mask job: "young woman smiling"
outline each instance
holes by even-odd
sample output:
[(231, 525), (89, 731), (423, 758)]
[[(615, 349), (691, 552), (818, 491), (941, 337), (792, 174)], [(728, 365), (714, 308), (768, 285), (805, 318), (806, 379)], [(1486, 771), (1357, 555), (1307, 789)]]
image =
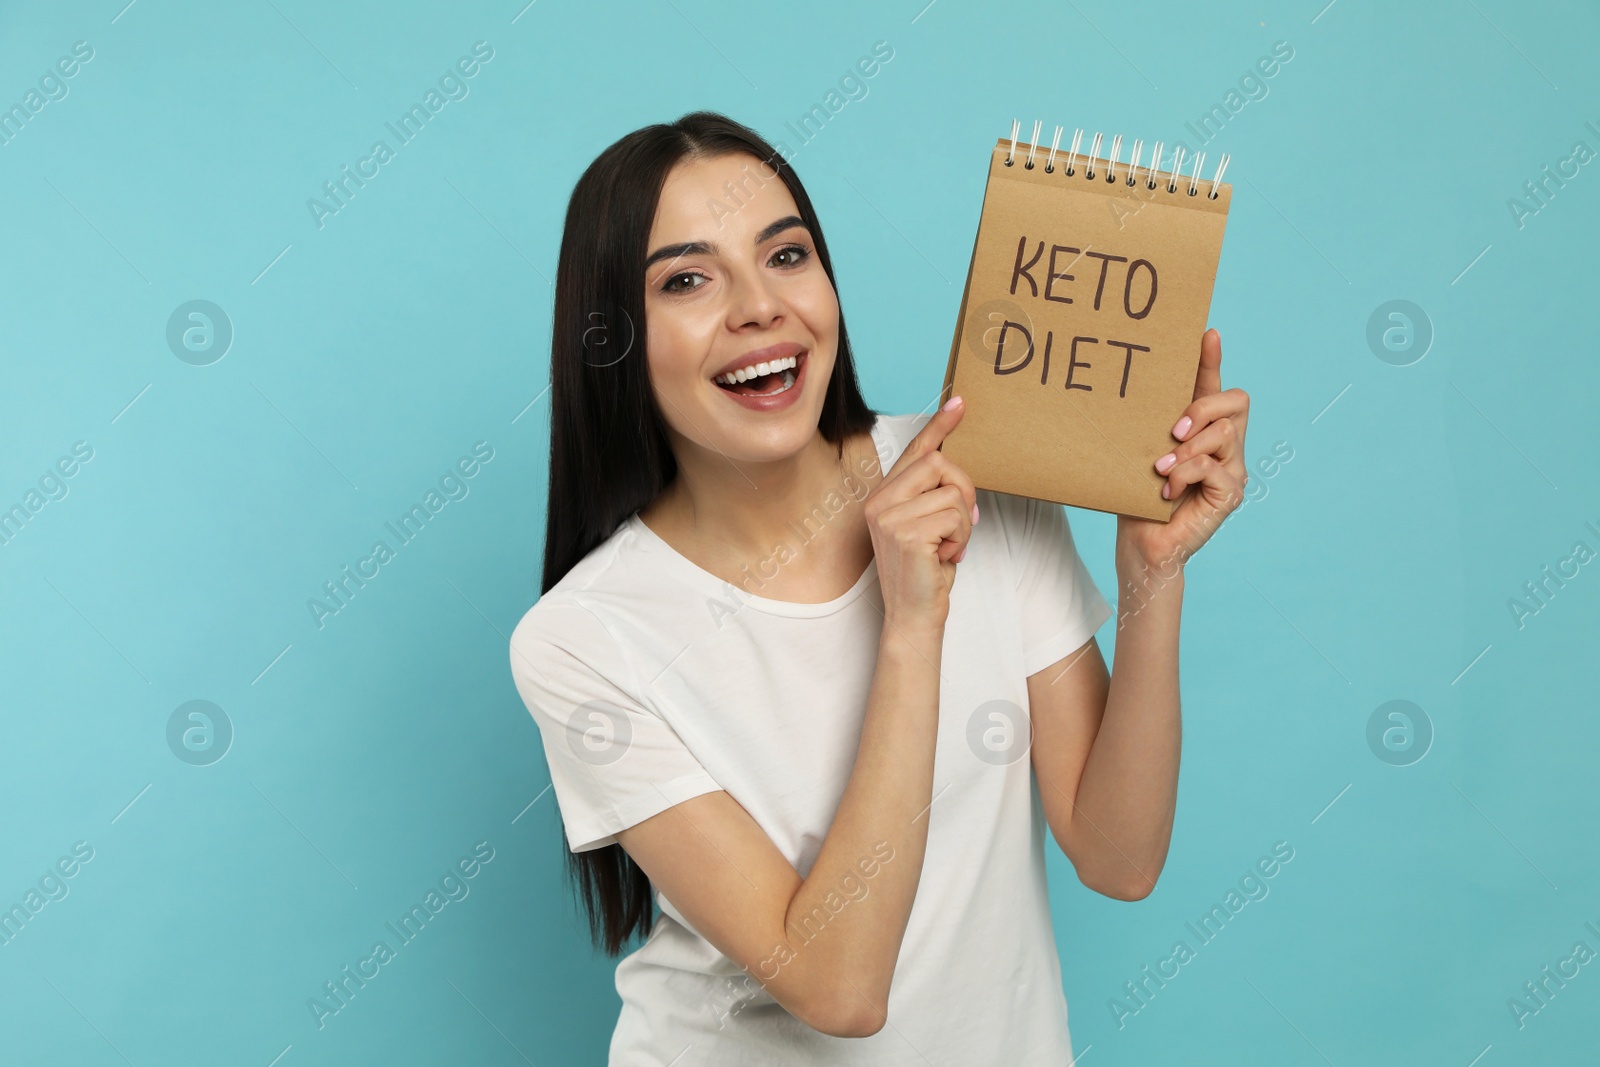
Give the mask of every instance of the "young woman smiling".
[(649, 935), (615, 970), (622, 1007), (610, 1045), (611, 1064), (1065, 1064), (1073, 1056), (1043, 869), (1046, 827), (1087, 887), (1124, 901), (1150, 893), (1169, 849), (1181, 749), (1177, 658), (1184, 564), (1242, 499), (1246, 394), (1219, 388), (1220, 340), (1207, 331), (1194, 400), (1173, 431), (1179, 442), (1156, 466), (1181, 502), (1167, 524), (1119, 516), (1115, 563), (1123, 594), (1112, 674), (1093, 636), (1112, 613), (1078, 556), (1062, 506), (976, 488), (938, 447), (964, 414), (958, 397), (931, 415), (879, 416), (861, 398), (823, 231), (794, 170), (752, 130), (705, 111), (627, 134), (589, 165), (571, 194), (558, 266), (552, 340), (552, 443), (542, 595), (511, 635), (512, 676), (539, 729), (591, 933), (611, 956), (638, 934)]

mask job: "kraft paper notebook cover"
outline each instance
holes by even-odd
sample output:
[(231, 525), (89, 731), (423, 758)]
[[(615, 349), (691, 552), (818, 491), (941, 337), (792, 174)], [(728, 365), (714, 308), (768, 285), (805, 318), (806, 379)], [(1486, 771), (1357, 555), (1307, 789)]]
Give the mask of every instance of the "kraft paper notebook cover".
[(941, 395), (962, 394), (967, 410), (941, 450), (968, 472), (978, 487), (1114, 513), (1166, 521), (1179, 501), (1164, 500), (1154, 461), (1178, 444), (1169, 431), (1191, 401), (1232, 191), (1220, 181), (1228, 157), (1223, 155), (1210, 181), (1202, 180), (1203, 152), (1185, 166), (1183, 147), (1176, 148), (1170, 170), (1162, 170), (1160, 141), (1142, 168), (1143, 141), (1134, 141), (1127, 164), (1119, 162), (1123, 138), (1113, 137), (1108, 158), (1101, 158), (1102, 134), (1096, 133), (1087, 154), (1080, 151), (1084, 131), (1076, 131), (1069, 150), (1059, 150), (1060, 126), (1048, 148), (1039, 144), (1040, 123), (1034, 123), (1032, 142), (1019, 142), (1016, 122), (1011, 137), (999, 139), (991, 156), (981, 216)]

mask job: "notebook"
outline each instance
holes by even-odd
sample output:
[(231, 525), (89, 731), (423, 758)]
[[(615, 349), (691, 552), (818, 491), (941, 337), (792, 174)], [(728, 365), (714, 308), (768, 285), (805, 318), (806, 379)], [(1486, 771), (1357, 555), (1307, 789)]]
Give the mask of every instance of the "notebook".
[(1154, 461), (1179, 444), (1169, 431), (1191, 402), (1232, 189), (1221, 180), (1229, 156), (1222, 155), (1209, 180), (1203, 179), (1204, 152), (1186, 161), (1180, 145), (1166, 168), (1157, 141), (1145, 161), (1144, 142), (1135, 139), (1124, 163), (1122, 135), (1114, 136), (1104, 157), (1100, 132), (1084, 151), (1084, 130), (1075, 131), (1069, 148), (1061, 151), (1062, 127), (1045, 148), (1037, 121), (1030, 141), (1019, 141), (1020, 123), (1013, 122), (1011, 137), (999, 139), (991, 155), (981, 214), (940, 399), (962, 394), (967, 411), (941, 448), (983, 488), (1113, 513), (1166, 521), (1181, 499), (1164, 500)]

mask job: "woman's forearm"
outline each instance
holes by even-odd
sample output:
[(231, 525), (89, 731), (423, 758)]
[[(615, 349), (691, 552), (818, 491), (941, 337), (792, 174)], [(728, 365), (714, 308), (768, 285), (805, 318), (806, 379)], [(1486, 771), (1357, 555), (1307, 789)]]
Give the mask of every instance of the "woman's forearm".
[(785, 931), (792, 962), (806, 972), (827, 1031), (842, 1036), (866, 1036), (884, 1026), (889, 990), (923, 866), (929, 823), (937, 726), (943, 628), (885, 622), (854, 768), (819, 854), (789, 906)]
[(1079, 873), (1092, 872), (1084, 881), (1122, 889), (1114, 895), (1136, 900), (1150, 893), (1168, 852), (1173, 824), (1181, 743), (1181, 724), (1178, 667), (1179, 637), (1184, 581), (1183, 569), (1174, 563), (1163, 569), (1118, 553), (1118, 627), (1110, 686), (1103, 715), (1080, 780), (1073, 811), (1074, 835), (1084, 844)]

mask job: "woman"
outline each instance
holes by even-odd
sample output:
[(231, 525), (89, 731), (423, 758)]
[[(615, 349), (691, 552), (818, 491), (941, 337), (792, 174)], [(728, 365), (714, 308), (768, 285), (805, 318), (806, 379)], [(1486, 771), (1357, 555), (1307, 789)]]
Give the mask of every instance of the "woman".
[(976, 488), (938, 447), (963, 416), (957, 396), (932, 415), (878, 416), (861, 398), (822, 230), (799, 178), (764, 139), (725, 117), (704, 111), (630, 133), (604, 151), (577, 182), (568, 210), (556, 284), (552, 356), (552, 446), (543, 594), (511, 636), (514, 681), (539, 727), (591, 933), (612, 956), (636, 933), (649, 938), (616, 967), (623, 1007), (610, 1046), (611, 1064), (1064, 1064), (1072, 1053), (1044, 878), (1045, 826), (1091, 889), (1132, 901), (1151, 891), (1170, 844), (1180, 743), (1177, 659), (1184, 563), (1242, 499), (1246, 394), (1219, 388), (1220, 339), (1207, 331), (1194, 401), (1173, 431), (1178, 444), (1155, 466), (1181, 500), (1169, 523), (1119, 517), (1115, 561), (1123, 594), (1112, 676), (1092, 635), (1112, 612), (1079, 559), (1061, 506)]

